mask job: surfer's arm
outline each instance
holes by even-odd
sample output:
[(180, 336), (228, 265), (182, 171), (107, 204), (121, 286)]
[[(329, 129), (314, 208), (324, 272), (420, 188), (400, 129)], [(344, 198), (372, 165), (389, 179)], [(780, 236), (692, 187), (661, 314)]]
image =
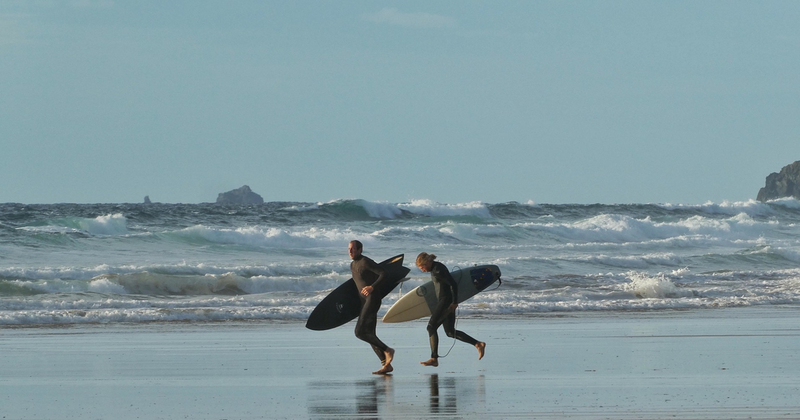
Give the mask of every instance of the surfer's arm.
[(453, 305), (457, 305), (458, 295), (458, 287), (457, 283), (452, 276), (447, 268), (442, 266), (440, 270), (436, 273), (439, 281), (445, 283), (446, 287), (449, 287), (453, 301)]
[(377, 279), (370, 285), (363, 288), (361, 292), (364, 296), (368, 296), (374, 289), (378, 289), (387, 276), (386, 274), (386, 270), (382, 267), (370, 260), (367, 260), (365, 266), (366, 269), (378, 275)]

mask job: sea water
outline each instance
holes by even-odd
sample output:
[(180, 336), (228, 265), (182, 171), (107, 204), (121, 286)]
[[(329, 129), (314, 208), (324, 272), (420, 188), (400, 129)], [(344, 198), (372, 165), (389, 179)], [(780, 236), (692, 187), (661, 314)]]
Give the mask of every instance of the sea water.
[(416, 268), (413, 261), (419, 252), (433, 253), (452, 270), (479, 264), (497, 264), (503, 280), (459, 306), (459, 316), (513, 317), (552, 313), (630, 311), (708, 310), (765, 305), (800, 305), (800, 202), (791, 198), (764, 203), (754, 201), (695, 204), (557, 205), (530, 203), (438, 203), (426, 200), (399, 203), (344, 200), (321, 203), (274, 202), (253, 206), (224, 206), (213, 204), (62, 204), (42, 205), (0, 204), (0, 325), (22, 325), (172, 321), (305, 320), (318, 302), (332, 289), (350, 278), (348, 242), (354, 238), (364, 242), (364, 254), (378, 261), (403, 253), (410, 278), (384, 300), (381, 315), (401, 294), (430, 279)]

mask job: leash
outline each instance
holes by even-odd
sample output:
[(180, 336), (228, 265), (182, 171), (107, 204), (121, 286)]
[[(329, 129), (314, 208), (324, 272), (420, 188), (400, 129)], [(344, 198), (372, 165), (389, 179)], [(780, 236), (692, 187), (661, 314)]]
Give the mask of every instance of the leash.
[[(440, 358), (447, 357), (452, 349), (453, 349), (457, 340), (456, 335), (457, 337), (458, 313), (458, 309), (457, 307), (454, 313), (455, 318), (453, 343), (452, 343), (450, 348), (445, 355), (438, 357)], [(491, 289), (483, 290), (486, 291), (490, 291), (497, 290), (502, 284), (502, 280), (499, 276), (497, 279), (498, 285)], [(465, 273), (460, 267), (454, 266), (459, 272), (460, 270), (458, 282), (460, 283)], [(457, 300), (457, 297), (454, 298)]]
[[(454, 313), (455, 319), (454, 328), (454, 332), (453, 341), (450, 348), (445, 355), (438, 357), (441, 358), (447, 357), (454, 347), (457, 340), (456, 336), (457, 336), (456, 330), (457, 332), (458, 316), (458, 309), (457, 307)], [(458, 282), (462, 280), (464, 272), (459, 266), (453, 266), (460, 272), (460, 276)], [(458, 301), (457, 300), (457, 296), (454, 296), (454, 300)]]

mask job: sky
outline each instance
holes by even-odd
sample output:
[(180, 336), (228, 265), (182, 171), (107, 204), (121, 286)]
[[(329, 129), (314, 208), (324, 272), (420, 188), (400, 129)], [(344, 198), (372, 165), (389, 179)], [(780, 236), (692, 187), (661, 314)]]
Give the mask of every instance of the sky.
[(215, 202), (217, 194), (247, 185), (267, 201), (329, 202), (340, 198), (397, 203), (426, 198), (441, 203), (652, 203), (695, 204), (753, 200), (768, 175), (800, 158), (800, 1), (404, 1), (0, 0), (0, 203), (138, 203), (147, 195), (153, 202), (178, 203)]

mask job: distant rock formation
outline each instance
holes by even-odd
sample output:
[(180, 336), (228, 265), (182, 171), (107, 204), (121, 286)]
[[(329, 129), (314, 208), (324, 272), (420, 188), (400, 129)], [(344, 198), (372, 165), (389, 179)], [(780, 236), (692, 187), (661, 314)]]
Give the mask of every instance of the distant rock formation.
[(264, 202), (263, 198), (259, 195), (251, 191), (250, 186), (244, 185), (243, 187), (223, 193), (219, 193), (216, 204), (231, 204), (242, 205), (263, 204)]
[(760, 189), (757, 196), (757, 200), (763, 202), (770, 200), (787, 197), (793, 197), (800, 200), (800, 160), (793, 163), (782, 168), (780, 173), (772, 173), (766, 177), (766, 186)]
[(149, 195), (148, 195), (144, 197), (144, 204), (152, 204), (151, 199), (150, 201)]

